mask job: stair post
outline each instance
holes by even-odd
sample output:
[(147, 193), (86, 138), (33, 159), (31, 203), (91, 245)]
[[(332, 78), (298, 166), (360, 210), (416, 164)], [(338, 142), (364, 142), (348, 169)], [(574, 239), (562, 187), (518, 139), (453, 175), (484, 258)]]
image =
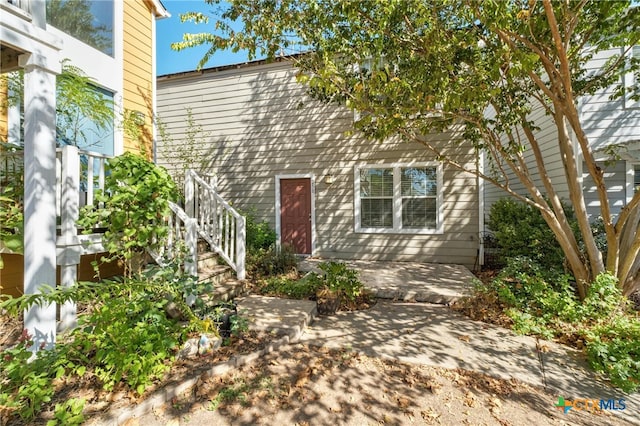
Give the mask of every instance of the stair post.
[(191, 218), (195, 218), (195, 194), (194, 181), (191, 172), (191, 170), (187, 170), (185, 174), (184, 184), (185, 186), (184, 190), (185, 196), (185, 211), (187, 215)]
[(238, 280), (244, 280), (246, 275), (245, 265), (246, 253), (246, 220), (244, 216), (240, 216), (237, 220), (236, 237), (235, 247), (236, 251), (236, 272)]
[[(191, 217), (185, 221), (185, 244), (187, 248), (187, 256), (184, 265), (184, 270), (187, 275), (198, 277), (197, 266), (197, 220)], [(186, 303), (190, 306), (194, 304), (196, 296), (193, 293), (186, 296)]]

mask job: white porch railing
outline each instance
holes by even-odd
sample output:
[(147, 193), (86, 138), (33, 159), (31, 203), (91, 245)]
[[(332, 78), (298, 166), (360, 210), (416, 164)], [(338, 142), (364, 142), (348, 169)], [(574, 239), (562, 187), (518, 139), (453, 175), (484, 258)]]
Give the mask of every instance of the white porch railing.
[(198, 233), (236, 272), (238, 279), (243, 280), (246, 275), (245, 263), (246, 255), (246, 219), (241, 215), (219, 195), (214, 187), (192, 170), (188, 170), (185, 174), (185, 211), (188, 217), (194, 218), (197, 222)]

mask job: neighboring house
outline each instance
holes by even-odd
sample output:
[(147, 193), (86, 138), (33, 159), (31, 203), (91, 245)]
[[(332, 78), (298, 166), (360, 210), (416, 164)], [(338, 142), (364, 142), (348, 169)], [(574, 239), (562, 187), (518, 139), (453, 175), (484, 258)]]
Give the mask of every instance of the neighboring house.
[[(140, 136), (136, 140), (127, 137), (115, 122), (113, 130), (85, 149), (115, 156), (125, 151), (142, 151), (151, 154), (154, 134), (152, 122), (155, 102), (155, 20), (169, 15), (159, 0), (122, 1), (118, 0), (0, 0), (0, 21), (1, 71), (5, 73), (20, 69), (24, 71), (23, 109), (16, 105), (0, 112), (0, 140), (24, 145), (24, 260), (7, 262), (0, 278), (0, 284), (4, 286), (18, 282), (9, 269), (21, 274), (20, 262), (24, 267), (24, 293), (36, 293), (42, 284), (56, 285), (56, 264), (60, 267), (61, 280), (70, 283), (75, 282), (80, 255), (86, 252), (84, 246), (78, 243), (73, 215), (77, 215), (78, 197), (60, 199), (60, 187), (56, 195), (56, 179), (68, 188), (72, 173), (65, 165), (73, 164), (78, 174), (78, 162), (56, 156), (55, 86), (56, 76), (61, 70), (61, 61), (67, 59), (95, 81), (96, 87), (104, 96), (113, 99), (118, 110), (131, 112), (137, 116)], [(32, 332), (35, 324), (49, 323), (35, 331), (39, 341), (49, 342), (55, 338), (55, 305), (31, 310), (25, 317), (25, 327)], [(62, 233), (68, 235), (56, 236), (56, 223), (61, 223)], [(56, 213), (56, 203), (61, 209), (63, 218)], [(78, 194), (77, 182), (71, 190)], [(56, 170), (56, 162), (62, 165), (62, 170)], [(0, 98), (7, 96), (5, 87)]]
[[(613, 101), (609, 99), (615, 88), (610, 87), (595, 94), (578, 99), (578, 108), (583, 128), (596, 155), (600, 167), (605, 170), (605, 180), (613, 214), (617, 214), (631, 199), (636, 189), (640, 184), (640, 102), (634, 101), (628, 95)], [(570, 200), (561, 156), (558, 149), (556, 128), (550, 117), (546, 115), (541, 107), (537, 106), (530, 115), (540, 129), (535, 133), (541, 145), (541, 150), (544, 154), (546, 167), (559, 194), (566, 202)], [(588, 213), (593, 221), (600, 215), (600, 205), (594, 184), (585, 167), (583, 161), (579, 161), (582, 177), (582, 186)], [(485, 187), (485, 210), (488, 214), (492, 203), (505, 196), (504, 192), (487, 183)], [(588, 69), (594, 72), (604, 65), (608, 59), (618, 51), (612, 49), (600, 52), (588, 63)], [(634, 83), (633, 73), (626, 73), (620, 82), (626, 87), (631, 87)], [(616, 146), (617, 159), (610, 158), (607, 147)], [(640, 46), (635, 46), (629, 54), (640, 57)], [(514, 185), (515, 190), (525, 193), (524, 188), (520, 185)], [(576, 158), (582, 158), (576, 142)], [(533, 165), (533, 159), (529, 155), (529, 160)]]
[[(295, 81), (296, 70), (287, 59), (270, 63), (262, 61), (166, 75), (158, 77), (158, 115), (168, 135), (158, 148), (158, 163), (175, 170), (183, 166), (176, 162), (180, 150), (188, 150), (189, 165), (216, 175), (219, 191), (224, 198), (242, 211), (255, 211), (258, 220), (267, 220), (276, 231), (278, 242), (291, 244), (298, 253), (328, 258), (433, 262), (462, 264), (472, 268), (477, 259), (482, 216), (479, 185), (476, 178), (438, 161), (420, 144), (391, 140), (380, 142), (367, 140), (357, 133), (350, 134), (355, 114), (348, 109), (315, 101), (306, 94), (306, 88)], [(461, 164), (473, 169), (477, 164), (471, 145), (457, 143), (455, 129), (448, 133), (428, 135)], [(202, 139), (185, 146), (194, 129), (185, 119), (189, 109)]]

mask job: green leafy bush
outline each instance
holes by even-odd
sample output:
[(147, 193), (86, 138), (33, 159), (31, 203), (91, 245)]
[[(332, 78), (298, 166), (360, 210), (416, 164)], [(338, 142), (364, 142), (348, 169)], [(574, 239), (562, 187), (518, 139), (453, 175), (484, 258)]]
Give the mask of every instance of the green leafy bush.
[[(563, 270), (564, 254), (553, 233), (543, 218), (539, 210), (529, 205), (510, 198), (502, 198), (494, 203), (491, 207), (487, 226), (493, 232), (501, 257), (505, 259), (521, 256), (525, 256), (534, 260), (543, 267)], [(565, 211), (574, 229), (576, 228), (573, 212), (569, 207), (565, 205)]]
[(586, 342), (586, 349), (591, 366), (608, 377), (614, 385), (629, 393), (640, 388), (640, 320), (636, 314), (627, 310), (627, 300), (621, 294), (616, 277), (606, 273), (599, 275), (589, 287), (586, 298), (581, 302), (577, 300), (569, 276), (554, 273), (544, 269), (529, 259), (518, 257), (511, 260), (501, 274), (486, 287), (477, 289), (478, 292), (494, 292), (498, 301), (505, 306), (504, 313), (512, 319), (514, 332), (536, 335), (548, 339), (555, 338), (577, 338)]
[[(17, 347), (0, 352), (0, 404), (25, 421), (30, 422), (51, 399), (54, 393), (54, 379), (90, 374), (98, 379), (107, 391), (119, 384), (125, 385), (140, 394), (167, 371), (180, 344), (185, 340), (189, 331), (200, 331), (204, 323), (198, 319), (184, 301), (184, 293), (193, 291), (190, 284), (183, 281), (190, 277), (180, 278), (179, 273), (156, 273), (149, 277), (135, 277), (126, 281), (106, 281), (99, 283), (79, 283), (73, 288), (43, 289), (43, 293), (24, 295), (18, 298), (2, 297), (0, 307), (10, 314), (16, 314), (35, 304), (74, 301), (91, 305), (92, 309), (78, 318), (78, 326), (65, 339), (58, 341), (54, 350), (38, 351), (34, 359), (30, 362), (32, 341), (26, 333)], [(59, 406), (54, 417), (64, 424), (80, 418), (79, 402), (68, 402)], [(167, 313), (167, 306), (173, 302), (190, 322), (187, 328)]]
[(317, 289), (325, 288), (332, 292), (340, 295), (352, 302), (361, 295), (364, 289), (364, 285), (359, 280), (357, 271), (348, 267), (345, 263), (341, 262), (330, 261), (321, 263), (318, 266), (325, 274), (314, 274), (311, 279)]
[(294, 279), (284, 276), (268, 277), (266, 285), (260, 289), (261, 293), (264, 294), (282, 296), (295, 299), (307, 299), (314, 296), (319, 286), (318, 280), (313, 279), (312, 276), (307, 276), (300, 279)]
[(78, 224), (90, 233), (95, 228), (102, 227), (106, 228), (103, 238), (104, 247), (110, 254), (108, 261), (119, 259), (123, 260), (126, 268), (125, 275), (129, 276), (133, 272), (138, 272), (133, 262), (134, 256), (143, 254), (148, 248), (157, 249), (162, 245), (169, 229), (163, 220), (170, 212), (168, 202), (176, 199), (178, 194), (175, 185), (166, 170), (133, 153), (126, 153), (108, 161), (104, 191), (99, 191), (96, 196), (96, 203), (103, 203), (103, 209), (92, 206), (84, 207)]
[(246, 220), (246, 244), (248, 252), (251, 253), (259, 252), (261, 250), (266, 250), (273, 246), (276, 242), (276, 233), (269, 225), (268, 221), (264, 220), (259, 222), (256, 217), (255, 208), (243, 213)]
[(288, 273), (296, 269), (298, 260), (294, 250), (291, 246), (285, 244), (279, 247), (273, 245), (267, 249), (261, 249), (249, 254), (247, 258), (248, 269), (252, 274), (260, 276), (269, 276)]
[(611, 322), (596, 326), (587, 331), (587, 352), (590, 364), (595, 370), (606, 375), (614, 385), (626, 392), (636, 392), (640, 387), (640, 319), (626, 316), (616, 316)]

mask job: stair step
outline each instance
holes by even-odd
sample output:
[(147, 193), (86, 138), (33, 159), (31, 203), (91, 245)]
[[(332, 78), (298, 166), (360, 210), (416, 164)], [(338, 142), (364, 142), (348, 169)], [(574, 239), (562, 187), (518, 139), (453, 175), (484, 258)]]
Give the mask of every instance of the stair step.
[(224, 265), (216, 265), (211, 267), (201, 268), (198, 269), (198, 282), (209, 282), (216, 286), (232, 278), (233, 276), (233, 271), (231, 267)]
[(213, 268), (220, 265), (219, 257), (216, 253), (208, 251), (209, 252), (199, 252), (197, 261), (198, 269), (199, 270), (207, 268)]
[(201, 297), (207, 302), (224, 302), (229, 301), (241, 296), (249, 294), (249, 283), (246, 281), (242, 281), (235, 279), (227, 279), (227, 280), (215, 286), (212, 292)]

